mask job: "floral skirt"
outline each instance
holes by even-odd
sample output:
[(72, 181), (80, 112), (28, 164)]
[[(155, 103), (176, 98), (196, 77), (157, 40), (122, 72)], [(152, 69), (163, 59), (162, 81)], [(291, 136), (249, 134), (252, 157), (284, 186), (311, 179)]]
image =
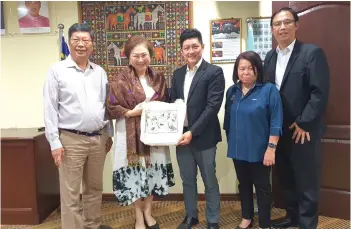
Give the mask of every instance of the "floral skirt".
[(152, 195), (161, 196), (166, 196), (169, 192), (169, 188), (175, 185), (174, 178), (174, 174), (171, 161), (169, 147), (150, 147), (150, 162), (148, 165), (144, 157), (139, 157), (137, 165), (129, 165), (128, 162), (126, 152), (126, 140), (125, 133), (123, 130), (123, 125), (125, 129), (125, 125), (124, 118), (116, 121), (115, 144), (114, 154), (115, 158), (114, 160), (113, 183), (113, 190), (119, 204), (123, 206), (126, 206), (131, 204), (138, 199)]

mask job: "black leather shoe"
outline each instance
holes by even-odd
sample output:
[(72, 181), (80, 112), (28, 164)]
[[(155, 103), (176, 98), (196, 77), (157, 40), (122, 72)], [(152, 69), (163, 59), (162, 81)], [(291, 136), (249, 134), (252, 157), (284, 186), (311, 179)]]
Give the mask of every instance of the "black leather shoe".
[(150, 226), (148, 225), (145, 219), (145, 216), (144, 219), (144, 223), (146, 228), (149, 229), (160, 229), (158, 224), (156, 220), (155, 218), (156, 223), (154, 225)]
[(188, 217), (186, 216), (183, 221), (177, 228), (178, 229), (191, 229), (193, 225), (194, 226), (197, 225), (199, 222), (198, 218)]
[(146, 225), (148, 224), (145, 225), (147, 229), (160, 229), (158, 224), (157, 221), (154, 225), (150, 226)]
[(283, 228), (296, 227), (300, 226), (298, 224), (298, 222), (294, 221), (289, 217), (285, 216), (286, 217), (276, 219), (271, 221), (271, 227), (276, 228)]
[(208, 229), (219, 229), (219, 224), (217, 223), (208, 223), (207, 228)]

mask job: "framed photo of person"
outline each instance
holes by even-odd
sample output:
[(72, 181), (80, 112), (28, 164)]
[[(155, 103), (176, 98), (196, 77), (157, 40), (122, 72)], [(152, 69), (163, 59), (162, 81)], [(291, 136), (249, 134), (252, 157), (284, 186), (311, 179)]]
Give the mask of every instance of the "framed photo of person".
[(22, 1), (18, 3), (18, 21), (19, 25), (20, 33), (49, 33), (50, 31), (50, 24), (49, 15), (48, 2), (38, 1)]

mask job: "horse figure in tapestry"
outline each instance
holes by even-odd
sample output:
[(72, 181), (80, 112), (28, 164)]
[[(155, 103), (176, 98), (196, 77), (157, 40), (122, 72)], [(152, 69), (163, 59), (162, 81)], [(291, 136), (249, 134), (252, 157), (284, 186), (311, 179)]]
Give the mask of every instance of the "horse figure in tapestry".
[(157, 6), (152, 12), (152, 29), (157, 29), (156, 27), (157, 23), (159, 20), (159, 12), (163, 12), (164, 14), (164, 8), (159, 5), (157, 5)]
[(110, 14), (108, 14), (106, 18), (105, 27), (106, 25), (105, 29), (108, 30), (113, 31), (111, 30), (116, 30), (117, 28), (117, 20), (118, 14), (114, 13)]
[(143, 12), (143, 8), (146, 6), (141, 5), (140, 7), (136, 7), (138, 8), (138, 12), (141, 13)]
[(157, 47), (161, 45), (161, 42), (157, 40), (154, 41), (154, 42), (156, 46)]
[(122, 65), (121, 60), (121, 49), (114, 43), (112, 41), (108, 47), (107, 46), (109, 52), (112, 49), (114, 52), (114, 57), (116, 60), (116, 64), (117, 66), (121, 66)]
[(156, 46), (158, 47), (154, 47), (154, 52), (156, 63), (157, 64), (164, 64), (166, 60), (165, 55), (165, 51), (163, 47), (161, 46)]
[(119, 24), (123, 24), (123, 29), (125, 30), (129, 30), (129, 25), (131, 22), (131, 14), (136, 14), (136, 10), (132, 7), (130, 7), (124, 13), (120, 12), (118, 13), (112, 13), (107, 15), (106, 22), (106, 30), (111, 30), (109, 31), (116, 30), (117, 30), (117, 25)]
[(136, 14), (136, 10), (132, 7), (129, 7), (127, 11), (123, 14), (124, 21), (123, 22), (124, 26), (124, 30), (129, 30), (129, 25), (131, 22), (131, 14), (135, 14), (134, 15)]
[(145, 12), (139, 12), (135, 14), (134, 17), (134, 28), (135, 30), (139, 30), (140, 26), (141, 25), (144, 30), (145, 22)]

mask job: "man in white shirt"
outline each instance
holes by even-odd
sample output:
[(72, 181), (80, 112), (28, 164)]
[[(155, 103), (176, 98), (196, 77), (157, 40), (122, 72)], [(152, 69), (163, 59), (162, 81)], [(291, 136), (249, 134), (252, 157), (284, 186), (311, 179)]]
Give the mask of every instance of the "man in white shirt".
[(180, 35), (180, 43), (182, 55), (187, 64), (176, 70), (173, 75), (170, 96), (172, 102), (178, 99), (183, 99), (187, 105), (186, 119), (184, 125), (183, 135), (178, 144), (176, 151), (178, 163), (183, 184), (183, 192), (186, 211), (186, 215), (183, 221), (178, 227), (178, 229), (189, 229), (193, 226), (199, 223), (197, 205), (197, 167), (199, 167), (205, 187), (206, 203), (206, 216), (208, 229), (219, 229), (220, 205), (220, 198), (219, 187), (216, 175), (216, 144), (222, 140), (219, 121), (217, 116), (223, 100), (225, 84), (223, 70), (219, 67), (211, 64), (202, 59), (202, 55), (204, 47), (201, 33), (196, 29), (187, 29)]
[(321, 160), (321, 139), (325, 125), (322, 118), (327, 106), (329, 94), (329, 70), (326, 56), (322, 48), (312, 44), (305, 44), (296, 39), (296, 32), (298, 28), (299, 18), (296, 12), (289, 8), (285, 7), (274, 13), (271, 18), (271, 25), (272, 33), (278, 43), (278, 47), (268, 52), (264, 61), (265, 75), (266, 80), (275, 83), (280, 92), (283, 108), (283, 135), (279, 140), (276, 151), (276, 168), (278, 180), (284, 194), (286, 216), (272, 221), (272, 228), (286, 228), (298, 226), (302, 229), (316, 229), (318, 224), (318, 214)]
[[(104, 229), (109, 227), (100, 225), (101, 205), (103, 185), (103, 169), (106, 153), (110, 151), (112, 144), (113, 127), (111, 122), (106, 118), (105, 107), (107, 84), (106, 72), (99, 66), (89, 61), (89, 57), (93, 50), (93, 34), (87, 24), (81, 24), (75, 23), (69, 29), (69, 43), (71, 55), (65, 60), (57, 63), (51, 67), (47, 75), (44, 87), (44, 112), (46, 137), (50, 144), (54, 161), (59, 169), (61, 204), (61, 220), (63, 229)], [(82, 196), (83, 212), (80, 211), (80, 190), (82, 182)]]

